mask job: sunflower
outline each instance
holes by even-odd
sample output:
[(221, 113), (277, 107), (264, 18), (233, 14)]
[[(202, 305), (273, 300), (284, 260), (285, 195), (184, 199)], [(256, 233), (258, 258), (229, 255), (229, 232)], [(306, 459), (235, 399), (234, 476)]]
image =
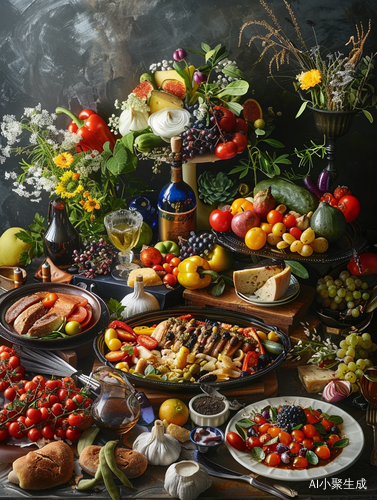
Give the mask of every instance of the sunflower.
[(56, 165), (62, 168), (67, 168), (73, 163), (74, 159), (72, 155), (73, 154), (67, 153), (69, 152), (65, 152), (58, 155), (58, 156), (53, 159)]
[(73, 198), (84, 190), (84, 187), (80, 184), (78, 179), (77, 174), (71, 171), (67, 171), (60, 177), (60, 181), (56, 187), (55, 192), (63, 198), (69, 199)]
[(100, 205), (98, 201), (94, 198), (92, 198), (89, 196), (88, 195), (88, 200), (84, 202), (83, 207), (88, 213), (93, 212), (94, 209), (100, 209)]
[(304, 72), (297, 76), (298, 81), (299, 80), (300, 84), (300, 88), (303, 90), (307, 90), (315, 86), (322, 81), (322, 76), (320, 71), (316, 69), (312, 69), (312, 70), (305, 72)]

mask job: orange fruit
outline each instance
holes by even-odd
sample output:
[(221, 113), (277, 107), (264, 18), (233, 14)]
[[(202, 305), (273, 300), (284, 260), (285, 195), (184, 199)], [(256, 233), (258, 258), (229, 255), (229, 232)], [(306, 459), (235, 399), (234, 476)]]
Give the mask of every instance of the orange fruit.
[(262, 110), (259, 104), (256, 100), (252, 99), (247, 99), (243, 105), (243, 115), (245, 120), (254, 124), (255, 121), (258, 120), (262, 119), (263, 113), (262, 115)]
[(162, 421), (166, 420), (169, 424), (172, 423), (177, 425), (182, 426), (188, 421), (189, 415), (189, 410), (187, 406), (184, 402), (179, 399), (175, 398), (170, 398), (163, 402), (159, 410), (159, 417)]

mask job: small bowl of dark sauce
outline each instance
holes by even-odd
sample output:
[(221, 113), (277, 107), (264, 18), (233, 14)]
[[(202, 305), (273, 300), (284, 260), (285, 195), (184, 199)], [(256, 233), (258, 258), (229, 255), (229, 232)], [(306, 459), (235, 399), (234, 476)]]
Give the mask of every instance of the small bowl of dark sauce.
[(203, 394), (199, 394), (191, 399), (189, 403), (190, 417), (195, 424), (199, 426), (208, 426), (217, 427), (225, 423), (229, 416), (229, 403), (220, 399)]

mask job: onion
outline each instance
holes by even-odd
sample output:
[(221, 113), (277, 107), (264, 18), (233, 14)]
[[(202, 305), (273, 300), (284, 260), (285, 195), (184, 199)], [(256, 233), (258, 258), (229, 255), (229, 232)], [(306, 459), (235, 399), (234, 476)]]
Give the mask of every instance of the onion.
[(148, 120), (148, 125), (151, 127), (154, 134), (161, 137), (164, 141), (170, 143), (171, 138), (178, 135), (184, 131), (185, 127), (189, 125), (191, 115), (186, 109), (168, 107), (151, 114)]
[(323, 391), (323, 398), (327, 401), (331, 403), (335, 403), (349, 396), (352, 391), (352, 388), (350, 382), (342, 380), (335, 380), (337, 381), (332, 381), (328, 383), (325, 387)]

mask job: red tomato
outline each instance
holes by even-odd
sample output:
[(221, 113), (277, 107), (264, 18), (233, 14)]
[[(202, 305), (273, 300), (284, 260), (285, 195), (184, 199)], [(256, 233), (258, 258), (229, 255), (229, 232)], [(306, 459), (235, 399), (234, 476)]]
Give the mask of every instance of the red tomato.
[(176, 257), (174, 256), (170, 261), (169, 263), (170, 265), (173, 269), (179, 265), (181, 261), (182, 260), (178, 257)]
[(233, 134), (231, 140), (237, 145), (238, 149), (238, 153), (242, 153), (247, 147), (248, 143), (248, 140), (245, 134), (241, 132), (237, 132)]
[(228, 432), (226, 436), (227, 442), (234, 448), (241, 451), (245, 451), (246, 447), (246, 442), (235, 432)]
[(69, 428), (66, 431), (66, 438), (71, 441), (75, 441), (78, 440), (81, 434), (81, 432), (79, 429), (75, 429), (71, 427), (67, 427)]
[(68, 417), (68, 421), (70, 426), (75, 427), (81, 424), (83, 419), (83, 417), (81, 414), (77, 413), (71, 413)]
[(44, 426), (41, 431), (42, 435), (45, 439), (52, 439), (54, 435), (54, 430), (49, 426)]
[(293, 430), (291, 434), (293, 439), (297, 442), (301, 442), (305, 439), (305, 435), (303, 431), (296, 429), (297, 430)]
[(55, 403), (52, 407), (52, 414), (53, 412), (54, 416), (58, 416), (62, 414), (63, 414), (64, 410), (62, 404), (60, 403)]
[(229, 132), (233, 130), (235, 128), (236, 124), (236, 118), (233, 112), (223, 106), (216, 106), (212, 109), (214, 109), (216, 118), (217, 118), (217, 122), (220, 128), (225, 132)]
[(231, 227), (231, 223), (233, 216), (229, 210), (224, 210), (216, 209), (211, 212), (209, 218), (209, 222), (212, 228), (216, 231), (221, 232), (225, 232), (230, 231)]
[(308, 460), (304, 457), (299, 456), (295, 458), (293, 462), (293, 466), (297, 468), (306, 468), (308, 465)]
[(295, 454), (298, 454), (300, 449), (301, 449), (301, 445), (297, 442), (291, 442), (289, 445), (290, 451)]
[(41, 409), (40, 407), (41, 421), (43, 422), (49, 419), (50, 415), (48, 409), (44, 407), (42, 407)]
[(261, 415), (258, 414), (254, 416), (254, 420), (256, 424), (260, 424), (258, 425), (264, 424), (266, 423), (266, 419)]
[(72, 321), (76, 321), (79, 323), (83, 323), (85, 320), (87, 316), (87, 310), (85, 307), (81, 306), (77, 306), (71, 314), (67, 319), (67, 322)]
[(30, 441), (35, 442), (39, 440), (42, 436), (42, 434), (37, 428), (33, 428), (28, 431), (28, 439), (29, 437)]
[(42, 300), (42, 304), (47, 308), (50, 308), (55, 303), (58, 298), (58, 296), (56, 293), (52, 292), (51, 293), (47, 293), (49, 294)]
[(3, 360), (8, 359), (12, 356), (11, 355), (9, 352), (5, 351), (3, 351), (0, 355), (0, 359)]
[(171, 274), (172, 270), (172, 266), (171, 268), (170, 264), (166, 263), (164, 263), (163, 266), (164, 271), (169, 274)]
[(316, 434), (316, 430), (312, 424), (307, 424), (303, 426), (302, 430), (306, 437), (311, 438)]
[(172, 271), (172, 274), (177, 277), (179, 272), (178, 267), (179, 266), (175, 267), (174, 267)]
[(321, 421), (322, 426), (324, 427), (327, 432), (329, 432), (333, 426), (334, 424), (332, 422), (325, 418), (324, 417)]
[(164, 258), (164, 262), (169, 264), (170, 262), (175, 256), (173, 253), (167, 253)]
[(351, 195), (348, 195), (341, 198), (338, 203), (338, 209), (342, 211), (346, 219), (347, 223), (353, 222), (358, 216), (360, 212), (360, 204), (359, 200), (355, 197)]
[(8, 433), (6, 429), (0, 429), (0, 442), (5, 441), (7, 439), (8, 435)]
[(64, 388), (60, 388), (62, 389), (59, 389), (57, 394), (59, 399), (61, 402), (65, 400), (67, 398), (68, 394), (68, 390)]
[(279, 464), (281, 461), (280, 455), (277, 453), (270, 453), (265, 459), (265, 463), (267, 463), (267, 465), (275, 467), (275, 466), (279, 465)]
[(290, 434), (290, 433), (283, 431), (279, 433), (279, 442), (287, 446), (292, 442), (292, 438)]
[(333, 447), (334, 443), (341, 439), (340, 438), (339, 436), (335, 434), (331, 434), (328, 438), (327, 440), (327, 444), (329, 447)]
[(302, 232), (298, 227), (292, 227), (289, 229), (289, 233), (293, 236), (298, 240), (300, 239)]
[(58, 384), (58, 381), (56, 380), (47, 380), (45, 384), (46, 388), (47, 388), (52, 391), (57, 388)]
[(245, 132), (243, 133), (247, 136), (249, 131), (249, 127), (247, 122), (241, 118), (236, 118), (236, 126), (235, 131), (238, 132)]
[(28, 408), (27, 412), (26, 410), (26, 415), (35, 425), (39, 423), (41, 420), (41, 413), (39, 409), (32, 408)]
[(319, 200), (319, 202), (326, 202), (330, 204), (332, 206), (336, 206), (338, 205), (338, 201), (331, 193), (327, 192), (326, 194), (325, 192)]
[(157, 264), (153, 266), (152, 265), (152, 269), (156, 271), (162, 271), (164, 270), (162, 266), (163, 265)]
[(177, 278), (174, 274), (170, 273), (171, 274), (166, 274), (163, 278), (163, 283), (168, 286), (173, 287), (177, 284)]
[(13, 387), (8, 387), (4, 392), (4, 394), (5, 398), (9, 400), (10, 402), (14, 400), (16, 398), (17, 392), (15, 388)]
[(283, 221), (283, 215), (279, 212), (277, 210), (273, 209), (267, 215), (267, 222), (273, 226), (275, 224)]
[(347, 266), (348, 271), (353, 275), (358, 276), (366, 274), (377, 274), (377, 254), (371, 253), (361, 253), (358, 258), (360, 266), (360, 270), (358, 264), (354, 257), (352, 259)]
[(291, 228), (295, 226), (296, 224), (296, 217), (292, 214), (288, 214), (283, 217), (283, 221), (284, 225), (288, 228)]
[(246, 442), (246, 447), (251, 449), (252, 448), (258, 446), (256, 447), (261, 447), (262, 445), (259, 438), (256, 436), (252, 436), (248, 438)]
[(25, 383), (24, 387), (26, 391), (34, 391), (36, 390), (38, 386), (37, 383), (36, 383), (32, 381), (29, 381)]
[(236, 143), (232, 141), (226, 141), (228, 142), (223, 142), (218, 144), (215, 149), (215, 154), (218, 158), (223, 159), (230, 159), (237, 155), (238, 151), (238, 147)]
[(119, 328), (117, 328), (116, 331), (117, 334), (119, 339), (122, 341), (129, 342), (136, 342), (136, 335), (123, 329)]
[(21, 429), (20, 423), (16, 421), (17, 422), (11, 422), (8, 428), (8, 432), (10, 436), (15, 438), (16, 439), (21, 439), (24, 435)]
[(56, 436), (62, 439), (65, 439), (66, 437), (66, 429), (62, 427), (61, 427), (57, 429), (56, 430)]
[(33, 377), (32, 381), (38, 384), (41, 388), (45, 387), (45, 382), (46, 384), (45, 378), (41, 375), (37, 375)]
[(142, 335), (138, 335), (137, 339), (139, 344), (144, 347), (150, 350), (155, 349), (158, 345), (158, 341), (153, 337), (146, 335), (140, 334)]
[(272, 424), (268, 423), (265, 423), (261, 425), (260, 424), (259, 431), (262, 434), (266, 434), (264, 433), (268, 432), (268, 430), (271, 426), (272, 428)]
[(84, 400), (84, 398), (82, 394), (75, 394), (77, 395), (73, 396), (73, 400), (78, 406), (82, 404)]
[(18, 357), (16, 356), (11, 356), (8, 362), (12, 369), (13, 369), (17, 368), (20, 364), (20, 361)]
[(308, 438), (305, 438), (301, 443), (303, 447), (309, 449), (307, 450), (311, 450), (313, 447), (313, 440)]
[(343, 196), (352, 195), (351, 190), (346, 186), (338, 186), (334, 191), (333, 196), (334, 194), (335, 199), (340, 200)]
[(329, 448), (326, 446), (318, 446), (315, 450), (315, 452), (318, 457), (322, 459), (326, 459), (330, 458), (331, 453)]

